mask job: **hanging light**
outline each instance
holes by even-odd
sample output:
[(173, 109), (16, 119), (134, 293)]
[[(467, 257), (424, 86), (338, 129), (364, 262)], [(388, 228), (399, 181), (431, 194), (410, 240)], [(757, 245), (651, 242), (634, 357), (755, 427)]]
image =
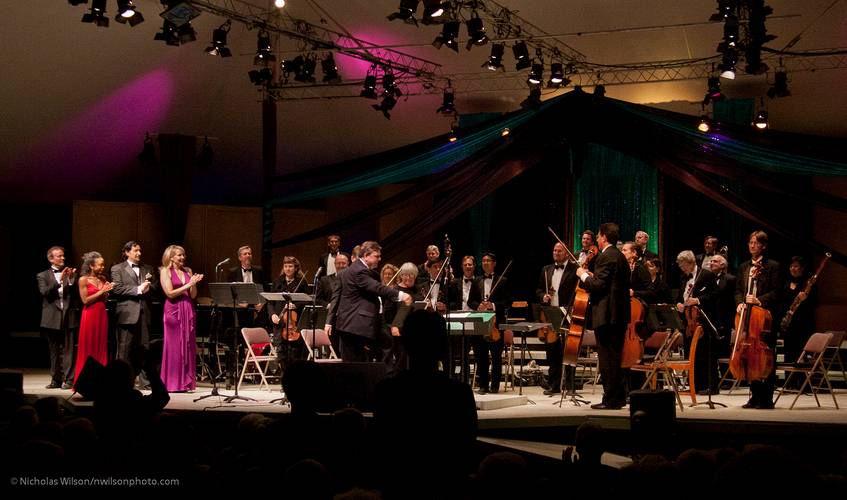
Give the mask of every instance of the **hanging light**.
[(489, 40), (485, 31), (483, 21), (474, 11), (474, 16), (467, 20), (466, 23), (469, 38), (465, 49), (470, 50), (473, 45), (481, 46), (487, 44)]
[(506, 46), (502, 43), (496, 43), (491, 45), (491, 50), (490, 55), (488, 59), (482, 66), (490, 70), (495, 71), (499, 69), (505, 71), (505, 69), (502, 63), (502, 59), (504, 52)]
[(257, 51), (254, 60), (254, 65), (263, 65), (267, 63), (276, 61), (276, 57), (271, 51), (272, 47), (270, 34), (266, 30), (262, 30), (258, 33), (257, 40)]
[(524, 41), (519, 41), (512, 46), (513, 55), (516, 61), (515, 69), (519, 71), (528, 68), (532, 65), (532, 61), (529, 57), (528, 49)]
[(285, 0), (274, 0), (274, 3), (275, 7), (280, 8), (280, 9), (284, 7), (286, 3)]
[(373, 67), (369, 69), (363, 84), (363, 88), (361, 92), (360, 91), (360, 96), (372, 99), (377, 99), (376, 89), (377, 81), (376, 71)]
[(324, 75), (323, 78), (323, 82), (328, 83), (337, 83), (341, 81), (341, 78), (339, 74), (338, 69), (335, 63), (333, 53), (328, 53), (325, 58), (321, 61), (322, 71)]
[(531, 85), (540, 85), (543, 80), (543, 64), (539, 63), (534, 63), (536, 64), (532, 64), (530, 72), (527, 78), (527, 83)]
[(711, 128), (710, 121), (708, 115), (702, 114), (700, 118), (697, 128), (700, 132), (707, 133)]
[(418, 7), (419, 0), (401, 0), (398, 9), (398, 11), (387, 16), (387, 20), (392, 21), (398, 19), (402, 20), (407, 23), (414, 24), (418, 24), (414, 17)]
[(388, 68), (384, 68), (382, 81), (383, 87), (383, 95), (393, 95), (398, 97), (402, 95), (401, 91), (397, 85), (395, 76), (390, 71)]
[(92, 23), (99, 27), (109, 27), (109, 20), (106, 16), (106, 0), (92, 0), (92, 5), (89, 13), (84, 14), (81, 19), (81, 22), (88, 23)]
[(459, 128), (457, 120), (454, 119), (451, 124), (451, 128), (447, 138), (450, 143), (456, 142), (458, 140), (458, 136)]
[(435, 111), (438, 113), (448, 115), (455, 115), (457, 112), (455, 106), (455, 93), (448, 79), (448, 86), (443, 90), (442, 105)]
[(722, 62), (718, 65), (718, 69), (720, 72), (720, 77), (728, 79), (735, 79), (736, 74), (737, 52), (734, 48), (729, 48), (723, 53)]
[(254, 85), (259, 86), (272, 83), (273, 78), (273, 74), (270, 68), (266, 67), (258, 70), (252, 70), (248, 72), (249, 79)]
[(227, 39), (228, 33), (231, 28), (231, 20), (227, 20), (225, 23), (213, 31), (213, 38), (210, 46), (205, 49), (205, 52), (213, 56), (227, 57), (231, 57), (231, 51), (227, 46)]
[(767, 110), (759, 110), (753, 120), (752, 125), (758, 130), (764, 130), (769, 127), (768, 114)]
[(777, 69), (774, 76), (774, 83), (767, 92), (768, 97), (772, 98), (785, 97), (792, 95), (787, 84), (787, 72), (783, 67)]
[(721, 91), (721, 85), (719, 77), (713, 76), (708, 79), (708, 83), (707, 92), (704, 97), (703, 102), (704, 105), (708, 105), (711, 101), (721, 100), (725, 99), (725, 95)]
[(131, 28), (143, 22), (144, 18), (140, 12), (136, 10), (136, 7), (131, 0), (117, 0), (117, 14), (114, 19), (119, 23), (124, 24), (128, 24)]
[(432, 44), (435, 48), (440, 49), (443, 44), (457, 53), (459, 49), (457, 38), (459, 34), (460, 26), (460, 21), (451, 21), (443, 24), (442, 31), (435, 39)]
[(390, 112), (395, 106), (397, 102), (396, 98), (391, 94), (386, 94), (380, 104), (375, 104), (371, 107), (376, 110), (381, 111), (385, 118), (390, 120)]
[(431, 18), (436, 18), (440, 17), (444, 13), (444, 9), (441, 0), (424, 0), (424, 10), (423, 12), (424, 20), (427, 20)]

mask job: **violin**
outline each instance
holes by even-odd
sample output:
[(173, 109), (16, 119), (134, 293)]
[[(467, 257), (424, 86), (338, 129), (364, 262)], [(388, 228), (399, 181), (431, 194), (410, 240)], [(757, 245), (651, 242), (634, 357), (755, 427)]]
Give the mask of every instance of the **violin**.
[[(774, 362), (774, 351), (761, 339), (763, 335), (771, 331), (772, 316), (768, 310), (756, 305), (745, 303), (741, 309), (736, 315), (735, 325), (736, 329), (736, 341), (731, 354), (729, 368), (735, 378), (740, 380), (755, 381), (765, 380), (771, 373)], [(747, 291), (755, 297), (757, 294), (757, 279), (762, 269), (761, 262), (753, 265), (748, 280)]]
[[(300, 332), (297, 326), (298, 322), (298, 313), (293, 309), (289, 309), (283, 312), (284, 320), (281, 326), (280, 334), (282, 338), (290, 342), (296, 341), (300, 339)], [(305, 272), (300, 280), (294, 288), (295, 291), (299, 289), (305, 278)]]
[[(482, 304), (490, 303), (490, 299), (493, 295), (496, 289), (511, 266), (514, 260), (510, 260), (510, 261), (491, 288), (488, 294), (484, 298), (479, 310), (491, 310), (489, 309), (482, 309)], [(484, 337), (486, 341), (493, 342), (499, 341), (502, 336), (502, 334), (497, 327), (496, 320), (492, 322), (492, 328)]]

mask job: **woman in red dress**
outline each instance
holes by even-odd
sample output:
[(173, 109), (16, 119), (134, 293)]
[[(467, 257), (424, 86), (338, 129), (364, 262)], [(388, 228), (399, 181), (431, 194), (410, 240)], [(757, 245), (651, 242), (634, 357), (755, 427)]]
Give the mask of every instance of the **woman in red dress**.
[(108, 363), (108, 318), (105, 304), (108, 293), (113, 287), (112, 283), (108, 282), (104, 274), (105, 267), (103, 257), (97, 252), (89, 252), (84, 255), (80, 278), (78, 284), (81, 298), (84, 305), (79, 328), (79, 342), (75, 367), (75, 381), (79, 381), (79, 375), (83, 368), (86, 360), (90, 356), (103, 365)]

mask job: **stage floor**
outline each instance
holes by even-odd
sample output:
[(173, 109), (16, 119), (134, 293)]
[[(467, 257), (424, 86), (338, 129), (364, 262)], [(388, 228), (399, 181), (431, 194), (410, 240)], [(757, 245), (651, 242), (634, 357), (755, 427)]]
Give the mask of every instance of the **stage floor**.
[[(676, 406), (676, 419), (681, 424), (716, 424), (722, 427), (736, 424), (814, 426), (834, 426), (847, 428), (847, 390), (836, 388), (836, 398), (841, 409), (835, 409), (830, 394), (818, 394), (822, 407), (818, 408), (812, 395), (801, 395), (794, 409), (788, 410), (795, 394), (787, 394), (780, 398), (774, 410), (741, 409), (748, 398), (747, 388), (740, 388), (729, 394), (725, 391), (711, 398), (713, 402), (726, 404), (727, 408), (716, 406), (713, 410), (704, 404), (690, 408), (690, 397), (682, 395), (684, 412)], [(567, 398), (559, 406), (560, 396), (550, 397), (543, 395), (541, 386), (523, 387), (523, 397), (519, 396), (518, 388), (497, 394), (475, 395), (478, 407), (495, 409), (480, 409), (478, 413), (480, 430), (522, 427), (553, 427), (576, 426), (587, 419), (602, 421), (604, 426), (622, 429), (629, 427), (630, 406), (617, 410), (592, 410), (589, 405), (575, 405)], [(196, 401), (199, 397), (210, 393), (212, 385), (201, 383), (194, 393), (173, 393), (166, 409), (172, 411), (282, 414), (291, 411), (287, 405), (271, 404), (270, 401), (282, 396), (278, 384), (271, 391), (261, 390), (251, 384), (244, 384), (238, 394), (256, 400), (225, 403), (222, 397), (215, 396)], [(70, 390), (44, 388), (50, 382), (46, 370), (24, 369), (24, 393), (29, 395), (60, 397), (75, 405), (86, 406), (92, 405)], [(602, 388), (598, 387), (592, 393), (592, 385), (586, 385), (579, 395), (593, 404), (600, 401)], [(428, 394), (420, 394), (421, 404), (426, 404)], [(220, 392), (231, 396), (234, 391), (220, 388)], [(698, 396), (698, 403), (706, 403), (706, 396)]]

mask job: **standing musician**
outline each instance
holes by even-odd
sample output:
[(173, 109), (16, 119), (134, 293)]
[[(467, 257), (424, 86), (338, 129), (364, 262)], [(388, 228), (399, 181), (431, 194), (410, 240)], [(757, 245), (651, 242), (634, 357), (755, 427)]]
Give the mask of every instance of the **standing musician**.
[[(562, 243), (558, 242), (554, 244), (552, 252), (554, 263), (542, 268), (535, 294), (541, 306), (548, 306), (569, 308), (573, 304), (577, 281), (576, 266), (568, 261), (566, 257), (566, 249)], [(546, 356), (549, 363), (548, 382), (549, 388), (544, 391), (545, 395), (551, 396), (561, 392), (564, 345), (561, 338), (558, 334), (560, 325), (553, 324), (556, 334), (556, 341), (551, 343), (545, 343)], [(565, 387), (571, 387), (576, 367), (567, 366), (565, 377)]]
[(727, 260), (723, 255), (717, 254), (708, 261), (715, 276), (717, 285), (715, 305), (716, 317), (713, 321), (718, 329), (719, 346), (716, 350), (718, 358), (728, 356), (728, 349), (734, 324), (736, 309), (735, 299), (736, 277), (727, 272)]
[(719, 240), (716, 236), (708, 235), (705, 238), (703, 243), (704, 251), (695, 256), (697, 265), (706, 269), (711, 269), (710, 262), (711, 258), (718, 255)]
[(339, 235), (334, 234), (327, 237), (327, 251), (318, 258), (317, 265), (320, 272), (318, 278), (335, 274), (338, 270), (335, 265), (336, 258), (339, 252), (339, 249), (341, 245), (341, 239)]
[[(505, 313), (511, 301), (507, 280), (503, 275), (495, 277), (496, 257), (492, 252), (485, 252), (482, 257), (483, 276), (477, 278), (473, 285), (467, 304), (474, 310), (481, 311), (492, 311), (496, 312), (495, 327), (505, 323)], [(504, 347), (504, 335), (499, 335), (497, 340), (491, 341), (484, 336), (475, 339), (474, 350), (477, 363), (479, 389), (477, 394), (498, 393), (502, 374), (502, 355)], [(491, 374), (489, 387), (489, 373), (488, 368), (489, 358), (491, 363)]]
[(450, 283), (450, 288), (448, 292), (448, 306), (451, 311), (468, 311), (472, 310), (468, 304), (468, 301), (475, 278), (475, 256), (467, 255), (462, 258), (461, 267), (463, 276), (460, 278), (454, 278)]
[[(305, 357), (304, 346), (297, 332), (297, 318), (303, 306), (298, 307), (293, 303), (287, 303), (283, 301), (270, 302), (269, 312), (270, 320), (274, 326), (272, 339), (277, 352), (278, 361), (284, 370), (288, 363)], [(307, 288), (303, 273), (298, 259), (292, 256), (285, 256), (280, 274), (273, 283), (272, 292), (281, 293), (305, 293)]]
[[(697, 266), (693, 251), (685, 250), (678, 254), (677, 263), (683, 274), (678, 294), (676, 307), (680, 313), (684, 313), (686, 309), (695, 306), (702, 310), (713, 323), (716, 319), (717, 279), (711, 271)], [(698, 352), (695, 357), (695, 389), (698, 394), (719, 393), (717, 385), (720, 379), (717, 368), (717, 362), (716, 351), (718, 346), (717, 342), (702, 338), (698, 345)], [(693, 337), (694, 325), (690, 324), (686, 330), (685, 345), (686, 356), (691, 357), (690, 347)], [(703, 328), (703, 335), (714, 335), (706, 321), (701, 319), (699, 323)], [(685, 316), (687, 322), (696, 320), (689, 314)], [(711, 379), (712, 387), (708, 386)]]
[[(240, 247), (237, 251), (238, 260), (240, 265), (230, 269), (227, 278), (228, 282), (256, 283), (264, 286), (265, 280), (263, 271), (260, 267), (252, 265), (252, 248), (246, 245)], [(264, 314), (257, 320), (256, 316), (261, 312), (264, 304), (249, 305), (245, 303), (239, 303), (237, 311), (239, 325), (243, 327), (249, 327), (258, 326), (259, 323), (264, 324)]]
[(615, 246), (619, 237), (619, 226), (614, 223), (602, 223), (598, 231), (597, 242), (600, 248), (600, 253), (594, 260), (594, 274), (581, 266), (575, 271), (590, 294), (590, 307), (589, 322), (596, 335), (601, 374), (604, 385), (604, 394), (601, 402), (590, 406), (594, 409), (619, 409), (626, 405), (626, 395), (621, 364), (621, 358), (625, 333), (630, 320), (629, 275), (629, 267), (625, 258)]
[[(387, 364), (387, 375), (392, 375), (406, 368), (406, 359), (402, 336), (403, 329), (406, 318), (412, 310), (412, 306), (400, 302), (384, 301), (386, 323), (390, 331), (390, 346), (386, 349), (383, 361)], [(418, 271), (417, 267), (414, 263), (406, 262), (401, 266), (395, 279), (396, 289), (412, 296), (413, 300), (421, 300), (422, 296), (415, 284)]]
[(430, 261), (425, 264), (425, 268), (427, 272), (427, 276), (422, 279), (419, 275), (416, 282), (422, 296), (427, 302), (426, 308), (433, 310), (441, 314), (446, 313), (447, 291), (443, 289), (441, 270), (444, 262), (437, 258), (434, 260)]
[[(813, 286), (808, 294), (804, 290), (812, 274), (806, 264), (806, 260), (800, 256), (793, 256), (790, 263), (788, 280), (783, 287), (780, 314), (774, 317), (774, 321), (780, 321), (780, 336), (784, 342), (784, 358), (786, 362), (795, 362), (801, 353), (806, 342), (814, 331), (814, 311), (817, 304), (817, 287)], [(799, 298), (799, 304), (794, 311), (787, 325), (782, 325), (782, 321), (792, 304)], [(798, 381), (796, 389), (799, 389), (801, 381), (799, 377), (794, 377), (791, 382)]]
[[(759, 306), (772, 313), (778, 305), (781, 286), (779, 263), (764, 256), (768, 243), (768, 235), (763, 231), (759, 230), (750, 234), (748, 241), (748, 249), (751, 255), (751, 259), (742, 263), (738, 268), (735, 301), (737, 305), (736, 311), (741, 314), (744, 303)], [(750, 385), (751, 396), (748, 402), (741, 407), (745, 408), (770, 409), (774, 407), (773, 396), (775, 377), (774, 367), (771, 365), (770, 374), (763, 380), (753, 380)], [(763, 339), (773, 350), (776, 342), (776, 335), (766, 330), (763, 334)], [(758, 274), (754, 279), (750, 276), (754, 268), (759, 268)], [(755, 281), (755, 296), (751, 291)]]
[(596, 238), (594, 232), (590, 230), (584, 230), (581, 236), (581, 242), (582, 248), (577, 258), (579, 265), (583, 266), (587, 260), (589, 263), (587, 270), (593, 271), (594, 261), (589, 258), (589, 254), (592, 252), (599, 252), (599, 248), (597, 247)]
[(440, 250), (436, 245), (432, 244), (427, 246), (426, 251), (426, 261), (418, 266), (418, 286), (422, 285), (426, 281), (429, 274), (428, 270), (432, 263), (440, 259)]

